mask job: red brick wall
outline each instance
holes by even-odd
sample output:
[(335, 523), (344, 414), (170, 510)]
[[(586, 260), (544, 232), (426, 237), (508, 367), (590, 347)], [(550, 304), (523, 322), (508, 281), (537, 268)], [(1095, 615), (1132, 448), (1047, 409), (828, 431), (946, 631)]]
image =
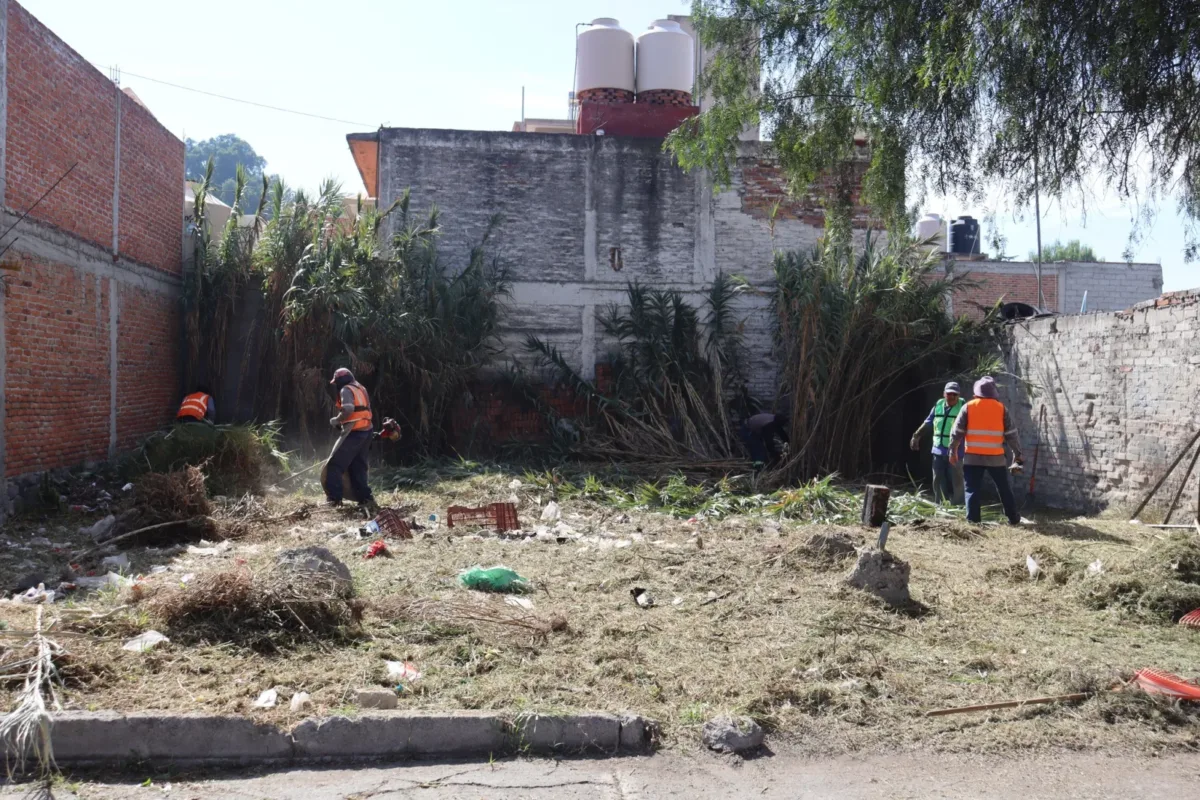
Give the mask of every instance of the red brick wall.
[[(788, 180), (776, 162), (762, 159), (742, 159), (739, 164), (744, 184), (742, 199), (742, 212), (758, 219), (770, 219), (773, 212), (775, 220), (798, 220), (814, 227), (824, 228), (826, 219), (825, 202), (835, 189), (835, 177), (831, 174), (823, 175), (801, 195), (793, 195), (789, 190)], [(852, 214), (852, 226), (857, 229), (865, 229), (871, 226), (872, 221), (869, 209), (862, 203), (862, 184), (869, 165), (864, 158), (847, 166), (850, 170)]]
[(118, 248), (122, 256), (176, 275), (181, 274), (182, 226), (181, 200), (185, 176), (184, 164), (185, 148), (183, 143), (159, 124), (147, 110), (129, 97), (122, 97), (121, 162)]
[[(111, 360), (116, 357), (119, 369), (117, 427), (119, 447), (128, 447), (172, 417), (178, 403), (179, 293), (166, 283), (147, 289), (145, 276), (134, 279), (132, 271), (150, 268), (174, 277), (181, 274), (184, 145), (131, 97), (121, 95), (121, 150), (118, 257), (112, 258), (118, 88), (13, 0), (8, 3), (6, 206), (23, 213), (75, 162), (75, 170), (35, 209), (5, 261), (20, 269), (9, 274), (4, 324), (7, 337), (5, 448), (7, 477), (58, 468), (107, 457), (110, 442)], [(118, 281), (118, 353), (110, 353), (109, 280)], [(40, 222), (92, 245), (64, 249)], [(52, 260), (28, 255), (30, 251), (61, 253)]]
[[(115, 86), (15, 2), (8, 3), (7, 75), (8, 101), (6, 168), (6, 206), (24, 212), (76, 161), (79, 165), (30, 215), (107, 249), (112, 249), (112, 191), (115, 175)], [(172, 207), (178, 212), (178, 199)]]
[[(973, 285), (957, 290), (953, 296), (953, 309), (956, 316), (964, 314), (973, 319), (982, 319), (986, 309), (993, 307), (1002, 297), (1004, 302), (1023, 302), (1034, 306), (1038, 306), (1037, 278), (1032, 274), (1002, 274), (970, 271), (969, 280)], [(1058, 311), (1057, 289), (1059, 284), (1056, 275), (1042, 274), (1042, 288), (1045, 300), (1045, 311)], [(970, 270), (970, 264), (960, 264), (955, 268), (960, 272)]]
[(109, 280), (80, 272), (65, 265), (21, 255), (12, 259), (12, 249), (5, 261), (14, 260), (21, 270), (9, 276), (5, 312), (7, 349), (5, 441), (7, 475), (14, 476), (106, 457), (108, 448), (110, 389), (108, 351), (109, 339)]
[(175, 298), (123, 285), (119, 289), (117, 423), (118, 448), (129, 448), (148, 432), (169, 423), (174, 417), (181, 399), (177, 381), (180, 353), (180, 334), (179, 321), (175, 312), (178, 302)]

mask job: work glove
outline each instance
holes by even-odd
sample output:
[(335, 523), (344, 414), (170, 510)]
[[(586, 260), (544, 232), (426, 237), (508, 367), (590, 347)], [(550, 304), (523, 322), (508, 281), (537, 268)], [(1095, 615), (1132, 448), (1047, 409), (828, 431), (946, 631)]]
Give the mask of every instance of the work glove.
[(915, 436), (910, 439), (910, 449), (917, 452), (920, 448), (920, 440)]
[(330, 419), (330, 424), (332, 428), (337, 429), (341, 428), (341, 423), (340, 418), (336, 416)]

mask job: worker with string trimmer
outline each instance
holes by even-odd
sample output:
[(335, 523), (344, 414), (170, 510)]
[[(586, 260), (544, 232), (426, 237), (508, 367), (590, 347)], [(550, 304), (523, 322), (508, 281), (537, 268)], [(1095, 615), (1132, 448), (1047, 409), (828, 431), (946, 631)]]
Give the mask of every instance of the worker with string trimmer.
[[(321, 482), (330, 506), (341, 506), (345, 497), (357, 502), (372, 516), (378, 511), (368, 481), (368, 452), (370, 443), (377, 436), (373, 431), (373, 416), (368, 392), (355, 378), (349, 369), (340, 368), (335, 371), (331, 384), (336, 387), (338, 412), (330, 421), (331, 426), (342, 432), (322, 470)], [(399, 437), (399, 427), (390, 419), (385, 421), (381, 437), (393, 440)], [(349, 478), (347, 487), (345, 478), (347, 474)]]

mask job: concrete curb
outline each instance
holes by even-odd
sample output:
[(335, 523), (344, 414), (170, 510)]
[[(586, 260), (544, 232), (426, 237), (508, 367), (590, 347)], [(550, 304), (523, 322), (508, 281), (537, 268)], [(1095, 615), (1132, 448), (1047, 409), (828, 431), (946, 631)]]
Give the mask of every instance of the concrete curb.
[(659, 730), (656, 723), (639, 716), (592, 713), (559, 716), (528, 714), (516, 716), (485, 712), (432, 713), (428, 712), (370, 712), (351, 717), (310, 718), (287, 730), (241, 717), (104, 712), (70, 712), (54, 715), (51, 734), (56, 762), (64, 766), (108, 765), (135, 762), (187, 765), (242, 765), (390, 759), (550, 753), (608, 755), (646, 753), (653, 748)]

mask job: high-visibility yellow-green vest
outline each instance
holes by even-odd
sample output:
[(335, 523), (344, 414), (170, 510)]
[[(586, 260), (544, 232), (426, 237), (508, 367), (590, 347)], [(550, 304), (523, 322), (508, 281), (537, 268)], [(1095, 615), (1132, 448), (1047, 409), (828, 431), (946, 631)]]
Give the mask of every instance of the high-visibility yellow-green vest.
[(934, 446), (949, 449), (951, 442), (954, 424), (965, 403), (960, 397), (954, 406), (948, 407), (944, 398), (938, 401), (934, 408), (933, 423)]

